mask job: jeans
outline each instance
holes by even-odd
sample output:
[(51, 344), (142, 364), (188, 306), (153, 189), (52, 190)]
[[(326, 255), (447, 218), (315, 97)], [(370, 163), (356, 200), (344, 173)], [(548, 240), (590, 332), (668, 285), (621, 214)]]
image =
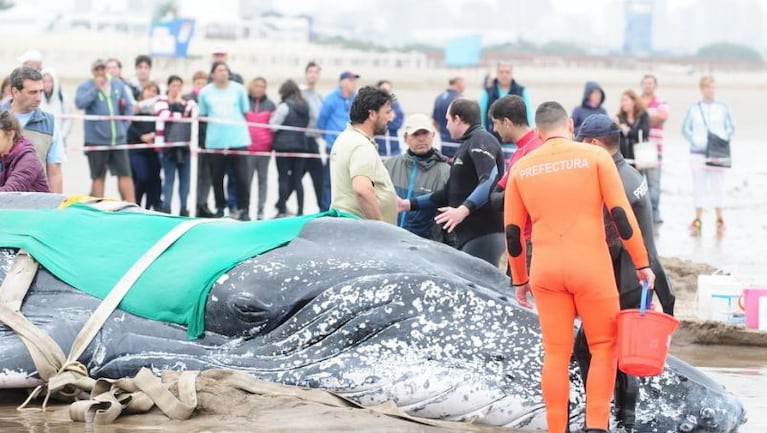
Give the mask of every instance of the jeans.
[(160, 176), (160, 161), (157, 153), (153, 151), (149, 152), (132, 151), (129, 156), (131, 165), (131, 169), (135, 190), (135, 197), (136, 203), (140, 205), (144, 196), (146, 196), (145, 208), (148, 209), (152, 208), (159, 209), (162, 203), (161, 194), (162, 182)]
[(270, 155), (259, 155), (255, 156), (248, 156), (249, 161), (248, 164), (248, 179), (247, 183), (249, 192), (251, 189), (254, 176), (257, 172), (258, 192), (257, 210), (258, 214), (262, 214), (264, 210), (267, 193), (267, 188), (268, 170), (271, 157)]
[(660, 216), (659, 211), (660, 189), (661, 167), (660, 167), (646, 169), (639, 171), (644, 175), (646, 179), (654, 218), (656, 219)]
[(329, 157), (323, 166), (322, 193), (321, 201), (319, 204), (320, 211), (326, 211), (329, 209), (331, 202), (331, 190), (330, 167), (330, 159)]
[(180, 198), (180, 210), (187, 210), (187, 203), (190, 187), (190, 156), (189, 152), (177, 152), (172, 156), (164, 154), (161, 159), (164, 176), (163, 192), (164, 202), (164, 208), (169, 211), (171, 207), (176, 172), (178, 171), (179, 177), (179, 185), (178, 189)]
[[(312, 182), (315, 193), (317, 205), (320, 206), (322, 202), (323, 191), (324, 173), (323, 163), (321, 158), (317, 157), (318, 158), (306, 158), (304, 166), (304, 172), (309, 174)], [(320, 155), (319, 148), (316, 138), (312, 137), (307, 137), (307, 145), (308, 149), (306, 153), (310, 153)]]

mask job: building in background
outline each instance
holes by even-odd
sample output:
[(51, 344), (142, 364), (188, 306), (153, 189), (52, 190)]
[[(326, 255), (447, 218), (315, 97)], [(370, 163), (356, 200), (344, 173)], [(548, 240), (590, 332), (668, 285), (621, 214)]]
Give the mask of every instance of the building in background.
[(625, 0), (625, 25), (623, 51), (625, 55), (640, 56), (650, 55), (653, 49), (652, 43), (653, 21), (653, 0)]

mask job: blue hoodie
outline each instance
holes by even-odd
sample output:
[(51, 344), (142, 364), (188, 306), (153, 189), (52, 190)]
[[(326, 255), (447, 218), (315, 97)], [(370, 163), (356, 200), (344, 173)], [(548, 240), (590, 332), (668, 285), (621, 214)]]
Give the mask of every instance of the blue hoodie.
[[(75, 104), (78, 109), (84, 110), (86, 115), (133, 115), (133, 106), (132, 99), (128, 93), (127, 87), (117, 80), (110, 80), (110, 93), (106, 94), (96, 86), (95, 81), (91, 79), (78, 86), (75, 98)], [(127, 130), (130, 122), (122, 120), (85, 120), (84, 142), (88, 145), (107, 145), (126, 144)]]
[[(587, 117), (593, 114), (607, 114), (605, 109), (602, 106), (605, 100), (605, 92), (596, 81), (588, 81), (585, 86), (581, 105), (574, 108), (572, 112), (572, 118), (574, 123), (575, 133), (577, 134), (581, 124)], [(599, 106), (593, 108), (589, 103), (589, 96), (594, 90), (598, 90), (602, 94)]]
[[(322, 104), (317, 121), (318, 128), (322, 130), (335, 131), (341, 132), (345, 130), (347, 125), (350, 121), (349, 114), (351, 106), (356, 94), (356, 92), (344, 99), (339, 86), (334, 91), (327, 95)], [(329, 153), (338, 135), (339, 134), (328, 133), (323, 133), (323, 137), (326, 142), (326, 147)]]

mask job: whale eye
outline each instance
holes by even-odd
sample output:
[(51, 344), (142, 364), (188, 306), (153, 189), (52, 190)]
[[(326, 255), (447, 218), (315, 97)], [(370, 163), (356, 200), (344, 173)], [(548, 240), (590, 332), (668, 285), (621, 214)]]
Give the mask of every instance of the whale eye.
[(701, 417), (707, 419), (713, 418), (714, 414), (714, 410), (711, 408), (706, 407), (701, 409), (700, 414)]
[(688, 433), (693, 431), (694, 425), (688, 421), (684, 421), (679, 427), (679, 431), (683, 433)]

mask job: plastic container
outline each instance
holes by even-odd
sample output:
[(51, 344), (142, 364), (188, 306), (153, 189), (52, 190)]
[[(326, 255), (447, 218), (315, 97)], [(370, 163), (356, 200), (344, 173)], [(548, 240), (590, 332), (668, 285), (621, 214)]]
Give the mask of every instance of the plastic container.
[(626, 374), (643, 377), (659, 375), (664, 369), (672, 332), (679, 326), (679, 321), (672, 316), (659, 312), (647, 311), (647, 299), (648, 287), (644, 283), (640, 309), (632, 309), (620, 311), (617, 318), (618, 338), (618, 368)]
[(743, 323), (743, 317), (734, 317), (738, 312), (737, 302), (743, 291), (744, 284), (733, 276), (729, 275), (714, 274), (712, 275), (698, 275), (698, 286), (696, 300), (696, 314), (699, 320), (715, 320), (727, 323)]
[(747, 328), (754, 329), (759, 329), (761, 320), (767, 319), (760, 311), (759, 305), (762, 298), (767, 298), (767, 287), (753, 287), (744, 289), (743, 294), (742, 301), (739, 306), (745, 311), (745, 322)]
[(759, 322), (758, 329), (761, 331), (767, 331), (767, 297), (760, 297), (758, 306), (759, 310)]

